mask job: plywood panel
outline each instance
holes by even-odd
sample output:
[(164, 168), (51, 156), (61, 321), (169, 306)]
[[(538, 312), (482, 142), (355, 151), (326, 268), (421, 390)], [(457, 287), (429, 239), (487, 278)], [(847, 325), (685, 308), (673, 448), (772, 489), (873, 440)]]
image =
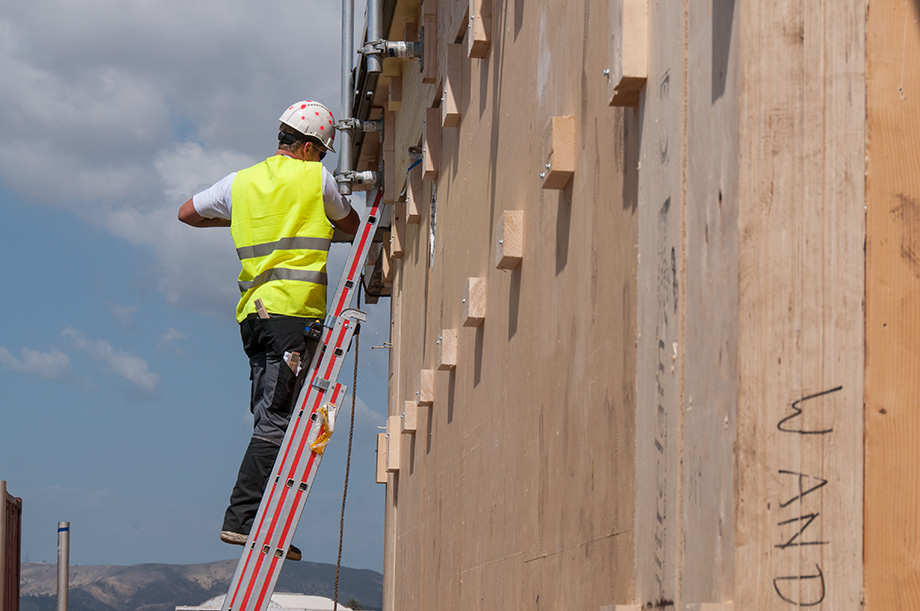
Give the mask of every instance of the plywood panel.
[(680, 543), (680, 444), (681, 404), (680, 377), (683, 360), (681, 305), (683, 298), (683, 246), (681, 241), (683, 204), (682, 167), (683, 137), (683, 15), (665, 3), (651, 3), (649, 21), (651, 46), (649, 64), (650, 83), (645, 98), (643, 130), (640, 153), (638, 228), (638, 330), (636, 384), (636, 478), (635, 537), (636, 602), (650, 606), (679, 599)]
[[(392, 339), (401, 352), (400, 369), (413, 375), (400, 381), (414, 393), (418, 371), (436, 368), (438, 330), (460, 326), (464, 281), (485, 277), (490, 321), (481, 327), (460, 332), (457, 370), (438, 373), (432, 409), (420, 411), (416, 435), (403, 435), (405, 460), (393, 480), (398, 511), (394, 588), (398, 591), (387, 610), (576, 608), (595, 609), (610, 601), (631, 601), (632, 530), (634, 361), (626, 346), (635, 340), (635, 208), (621, 202), (624, 119), (607, 105), (606, 83), (602, 76), (583, 83), (586, 66), (598, 66), (606, 47), (606, 7), (580, 0), (572, 3), (497, 4), (491, 51), (484, 61), (464, 62), (464, 116), (458, 127), (443, 130), (443, 163), (423, 188), (437, 193), (436, 224), (427, 197), (421, 209), (421, 224), (408, 226), (407, 249), (394, 280), (394, 291), (404, 291), (402, 337)], [(584, 143), (584, 178), (563, 191), (542, 192), (537, 175), (543, 165), (542, 130), (552, 116), (576, 116), (580, 141)], [(508, 208), (526, 211), (529, 249), (527, 265), (508, 271), (495, 270), (495, 241), (499, 219)], [(415, 90), (407, 70), (396, 134), (410, 146), (419, 142), (421, 124), (402, 129), (427, 89)], [(545, 93), (535, 81), (539, 62), (544, 62)], [(440, 33), (442, 42), (456, 42), (454, 29)], [(440, 3), (439, 13), (456, 10), (461, 3)], [(640, 131), (635, 120), (630, 127), (634, 140)]]
[(920, 458), (920, 412), (917, 408), (920, 395), (920, 210), (920, 62), (920, 6), (913, 2), (872, 0), (867, 23), (867, 78), (868, 148), (867, 152), (866, 383), (865, 579), (867, 610), (920, 609), (920, 567), (916, 563), (920, 520), (918, 509)]
[(824, 610), (860, 609), (862, 594), (862, 512), (864, 361), (863, 307), (864, 281), (865, 1), (780, 1), (740, 7), (741, 82), (740, 87), (739, 318), (739, 378), (735, 605), (743, 610), (805, 606)]
[[(684, 222), (685, 267), (683, 365), (681, 504), (682, 535), (680, 600), (684, 605), (732, 600), (734, 590), (734, 555), (735, 461), (737, 396), (738, 266), (738, 212), (739, 198), (737, 161), (739, 157), (738, 104), (738, 42), (737, 11), (732, 0), (689, 0), (687, 55), (701, 60), (687, 61), (687, 107), (686, 202)], [(698, 611), (711, 608), (703, 605)]]

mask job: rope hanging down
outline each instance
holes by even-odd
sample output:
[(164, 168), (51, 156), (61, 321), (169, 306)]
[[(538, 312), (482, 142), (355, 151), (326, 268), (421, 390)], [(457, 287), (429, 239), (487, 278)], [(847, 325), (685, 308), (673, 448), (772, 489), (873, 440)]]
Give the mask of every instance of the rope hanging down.
[[(344, 520), (352, 447), (354, 425), (357, 389), (359, 333), (355, 332), (354, 337), (354, 366), (352, 390), (352, 402), (345, 473), (342, 504), (341, 508), (339, 540), (334, 589), (334, 611), (338, 610), (339, 577), (343, 544)], [(364, 278), (362, 273), (358, 286), (357, 303), (356, 307), (360, 309), (362, 289)]]

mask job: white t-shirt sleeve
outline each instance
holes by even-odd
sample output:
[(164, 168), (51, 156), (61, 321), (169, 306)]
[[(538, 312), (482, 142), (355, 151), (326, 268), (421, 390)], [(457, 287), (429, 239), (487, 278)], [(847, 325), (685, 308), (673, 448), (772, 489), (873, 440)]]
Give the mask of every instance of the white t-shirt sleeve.
[(349, 199), (340, 194), (334, 176), (323, 166), (323, 196), (324, 208), (326, 215), (330, 220), (337, 221), (341, 220), (348, 216), (352, 208)]
[(232, 201), (231, 203), (232, 184), (237, 172), (234, 172), (225, 177), (209, 188), (193, 196), (192, 201), (196, 212), (201, 216), (205, 218), (217, 218), (231, 220)]

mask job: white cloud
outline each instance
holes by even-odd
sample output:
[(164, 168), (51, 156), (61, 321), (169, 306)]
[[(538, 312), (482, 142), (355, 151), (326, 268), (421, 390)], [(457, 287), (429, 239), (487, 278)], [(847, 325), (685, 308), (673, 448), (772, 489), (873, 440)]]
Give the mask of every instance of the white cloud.
[(84, 337), (74, 327), (67, 327), (62, 332), (62, 336), (70, 339), (74, 347), (89, 354), (93, 358), (102, 363), (103, 367), (106, 372), (122, 378), (141, 390), (151, 392), (155, 389), (159, 379), (158, 374), (151, 372), (146, 361), (130, 352), (118, 351), (108, 342), (104, 340), (90, 340)]
[(305, 98), (320, 99), (337, 111), (340, 85), (340, 3), (336, 0), (278, 0), (268, 5), (244, 0), (125, 2), (118, 0), (6, 0), (0, 19), (0, 126), (0, 180), (24, 201), (60, 208), (154, 254), (153, 281), (171, 303), (231, 315), (237, 298), (235, 282), (238, 266), (227, 230), (191, 230), (176, 221), (176, 210), (185, 199), (230, 172), (252, 164), (274, 151), (277, 118), (291, 102)]
[(44, 379), (59, 379), (69, 377), (71, 373), (70, 359), (67, 355), (60, 351), (43, 352), (26, 348), (21, 348), (21, 358), (15, 358), (5, 346), (0, 346), (0, 365), (11, 370)]
[(188, 338), (187, 336), (174, 328), (171, 328), (160, 337), (157, 343), (157, 347), (162, 351), (168, 353), (179, 354), (183, 353), (182, 349), (177, 346), (177, 343)]
[(131, 322), (133, 314), (138, 310), (137, 306), (125, 306), (118, 304), (110, 304), (110, 309), (114, 317), (120, 322), (125, 325), (129, 325)]

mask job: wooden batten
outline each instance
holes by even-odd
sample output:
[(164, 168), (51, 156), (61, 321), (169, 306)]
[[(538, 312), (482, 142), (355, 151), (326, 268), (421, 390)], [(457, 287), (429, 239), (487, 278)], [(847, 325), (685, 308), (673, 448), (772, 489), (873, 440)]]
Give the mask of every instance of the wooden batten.
[(420, 163), (409, 171), (407, 177), (407, 197), (406, 220), (407, 224), (420, 224), (423, 199), (422, 169)]
[(377, 440), (376, 463), (376, 483), (381, 484), (387, 484), (387, 471), (386, 467), (387, 453), (387, 433), (377, 433)]
[(463, 300), (462, 317), (464, 327), (478, 327), (482, 325), (485, 319), (486, 303), (486, 278), (474, 277), (467, 280), (465, 287)]
[(391, 249), (390, 253), (393, 258), (402, 258), (405, 252), (406, 238), (406, 207), (407, 205), (405, 201), (398, 201), (393, 204), (393, 216), (391, 231)]
[(392, 232), (388, 232), (384, 234), (384, 249), (382, 261), (382, 279), (384, 283), (388, 285), (392, 283), (395, 276), (395, 270), (394, 265), (395, 259), (392, 253)]
[(418, 406), (432, 406), (434, 402), (435, 388), (435, 370), (426, 369), (420, 371), (419, 379)]
[(469, 58), (484, 58), (488, 53), (490, 47), (492, 23), (492, 0), (469, 0), (469, 21), (467, 39), (467, 54)]
[(443, 329), (438, 342), (438, 369), (443, 371), (456, 369), (457, 364), (457, 347), (458, 335), (456, 329)]
[[(422, 83), (435, 83), (438, 79), (437, 52), (437, 43), (438, 39), (437, 30), (437, 13), (423, 14), (422, 21), (424, 43), (422, 62)], [(428, 1), (424, 5), (433, 4), (433, 2)]]
[(516, 268), (521, 262), (523, 255), (523, 211), (515, 210), (511, 211), (504, 211), (499, 221), (496, 233), (496, 249), (495, 264), (497, 269), (510, 270)]
[(543, 148), (546, 161), (545, 169), (540, 172), (543, 176), (542, 188), (560, 190), (566, 188), (571, 180), (575, 170), (576, 151), (575, 134), (576, 129), (574, 116), (560, 116), (551, 118), (544, 140)]
[(393, 204), (398, 196), (395, 166), (396, 168), (396, 156), (394, 150), (383, 150), (384, 189), (383, 202), (386, 204)]
[(462, 67), (463, 55), (462, 44), (448, 44), (447, 49), (447, 67), (441, 104), (441, 126), (446, 127), (457, 127), (460, 122), (460, 106), (462, 94)]
[(423, 131), (423, 160), (422, 164), (423, 168), (422, 177), (425, 180), (434, 180), (438, 175), (440, 164), (440, 131), (441, 117), (439, 108), (428, 108), (426, 114), (425, 125)]
[(414, 434), (417, 430), (418, 403), (414, 401), (404, 401), (404, 409), (401, 420), (401, 432), (404, 434)]
[(640, 93), (647, 80), (649, 55), (649, 0), (613, 0), (610, 4), (612, 68), (608, 76), (612, 90), (610, 106), (638, 106)]
[(401, 416), (389, 416), (387, 419), (387, 439), (386, 462), (386, 471), (393, 472), (399, 471), (401, 431)]
[(388, 92), (388, 97), (387, 110), (395, 112), (401, 110), (402, 104), (402, 75), (391, 77)]

